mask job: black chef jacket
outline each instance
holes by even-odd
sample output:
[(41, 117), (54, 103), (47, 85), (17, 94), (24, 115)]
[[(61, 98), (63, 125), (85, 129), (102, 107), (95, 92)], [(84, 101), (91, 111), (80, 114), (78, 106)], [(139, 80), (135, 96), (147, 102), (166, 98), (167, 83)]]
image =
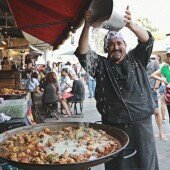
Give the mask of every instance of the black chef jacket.
[(75, 54), (78, 58), (83, 68), (89, 73), (96, 79), (96, 88), (95, 95), (97, 107), (98, 111), (102, 114), (102, 120), (112, 123), (129, 123), (136, 122), (142, 120), (146, 118), (153, 113), (156, 106), (152, 97), (147, 77), (145, 71), (146, 67), (152, 51), (154, 39), (148, 31), (149, 36), (149, 40), (145, 43), (138, 41), (138, 45), (133, 49), (129, 51), (121, 63), (117, 64), (109, 57), (106, 58), (96, 54), (92, 51), (90, 51), (86, 54), (82, 55), (76, 50)]

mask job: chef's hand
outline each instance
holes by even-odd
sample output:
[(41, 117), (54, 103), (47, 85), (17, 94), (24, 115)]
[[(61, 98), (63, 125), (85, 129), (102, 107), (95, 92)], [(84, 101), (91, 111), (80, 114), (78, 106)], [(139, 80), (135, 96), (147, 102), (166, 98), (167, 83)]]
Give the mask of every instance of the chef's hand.
[(125, 16), (124, 20), (126, 24), (126, 27), (130, 28), (132, 26), (133, 22), (132, 23), (131, 13), (129, 9), (129, 6), (127, 6), (125, 13), (126, 13)]
[(85, 20), (85, 24), (91, 24), (89, 22), (91, 18), (92, 14), (93, 13), (89, 10), (88, 9), (85, 13), (85, 17), (84, 15)]
[(126, 25), (125, 26), (133, 32), (137, 37), (140, 42), (145, 43), (149, 40), (149, 35), (147, 31), (140, 26), (135, 23), (132, 22), (131, 12), (129, 10), (129, 6), (127, 6), (127, 8), (125, 12), (126, 14), (124, 20), (126, 23)]

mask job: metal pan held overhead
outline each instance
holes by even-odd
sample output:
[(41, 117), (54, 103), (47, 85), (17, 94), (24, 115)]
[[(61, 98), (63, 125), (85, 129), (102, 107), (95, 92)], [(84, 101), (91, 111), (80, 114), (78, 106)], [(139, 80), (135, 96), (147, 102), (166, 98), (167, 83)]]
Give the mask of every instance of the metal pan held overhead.
[[(9, 136), (17, 134), (21, 132), (38, 131), (42, 129), (43, 128), (48, 128), (52, 129), (56, 131), (61, 129), (61, 128), (70, 126), (75, 127), (79, 127), (83, 126), (88, 128), (92, 128), (96, 130), (102, 130), (104, 131), (111, 136), (119, 140), (122, 146), (123, 147), (115, 152), (114, 152), (102, 157), (96, 159), (83, 162), (79, 163), (67, 164), (61, 164), (57, 165), (51, 164), (37, 164), (23, 163), (4, 158), (0, 159), (4, 162), (6, 162), (11, 165), (25, 170), (35, 170), (39, 169), (44, 170), (83, 170), (87, 169), (90, 167), (98, 165), (106, 162), (117, 157), (122, 150), (128, 145), (129, 141), (128, 135), (126, 133), (119, 129), (111, 126), (100, 124), (91, 123), (83, 122), (56, 122), (54, 123), (38, 124), (36, 125), (26, 126), (14, 129), (0, 134), (0, 142), (6, 140)], [(134, 153), (129, 156), (129, 157), (134, 155)], [(128, 155), (127, 157), (124, 158), (128, 158)]]
[(92, 15), (90, 21), (91, 26), (96, 27), (94, 28), (99, 27), (103, 24), (103, 22), (109, 19), (112, 13), (113, 7), (113, 0), (93, 0), (89, 8), (89, 9), (92, 13)]
[[(92, 16), (90, 20), (90, 24), (95, 28), (100, 27), (102, 27), (109, 30), (117, 30), (115, 31), (122, 29), (125, 25), (124, 18), (124, 14), (121, 13), (119, 9), (120, 8), (115, 8), (115, 4), (114, 4), (113, 0), (93, 0), (89, 8), (90, 11), (92, 11)], [(122, 3), (123, 3), (123, 1), (119, 2)]]

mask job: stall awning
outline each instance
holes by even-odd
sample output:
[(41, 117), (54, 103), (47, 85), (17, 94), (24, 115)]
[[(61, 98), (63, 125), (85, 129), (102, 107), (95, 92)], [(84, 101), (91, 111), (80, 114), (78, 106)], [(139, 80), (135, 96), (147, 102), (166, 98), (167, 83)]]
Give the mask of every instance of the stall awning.
[(7, 0), (10, 9), (12, 14), (13, 14), (17, 27), (21, 29), (23, 31), (47, 43), (51, 45), (55, 48), (59, 45), (68, 37), (69, 33), (73, 26), (73, 30), (75, 30), (80, 24), (83, 17), (84, 13), (88, 8), (92, 0), (26, 0), (28, 1), (20, 0)]

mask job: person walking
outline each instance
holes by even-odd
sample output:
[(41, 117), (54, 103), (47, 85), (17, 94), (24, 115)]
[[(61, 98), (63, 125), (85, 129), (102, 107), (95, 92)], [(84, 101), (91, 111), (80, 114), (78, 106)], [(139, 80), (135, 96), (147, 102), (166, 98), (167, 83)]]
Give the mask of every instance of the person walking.
[(164, 83), (165, 83), (166, 86), (165, 93), (167, 93), (167, 96), (164, 95), (164, 102), (166, 103), (168, 111), (169, 117), (169, 123), (170, 121), (170, 97), (169, 98), (167, 98), (169, 94), (169, 97), (170, 95), (170, 54), (169, 52), (165, 55), (164, 56), (164, 62), (167, 64), (165, 64), (161, 67), (162, 68), (158, 70), (153, 73), (152, 73), (151, 77), (155, 78), (155, 79), (160, 81)]
[[(166, 87), (165, 83), (161, 82), (161, 84), (158, 90), (159, 94), (159, 98), (158, 102), (161, 108), (160, 109), (162, 115), (163, 123), (167, 122), (166, 121), (165, 119), (167, 111), (167, 106), (165, 102), (164, 101), (163, 97), (164, 91)], [(160, 55), (156, 55), (155, 59), (157, 60), (155, 61), (158, 61), (160, 68), (160, 70), (163, 66), (163, 65), (167, 64), (163, 61), (162, 60), (162, 59)]]
[(52, 69), (50, 65), (50, 61), (47, 61), (47, 63), (45, 69), (45, 73), (47, 74), (52, 71)]
[(168, 140), (166, 136), (163, 131), (162, 120), (162, 116), (161, 111), (158, 106), (158, 101), (157, 90), (158, 90), (160, 85), (160, 81), (158, 81), (151, 77), (151, 74), (156, 71), (159, 70), (159, 63), (155, 60), (154, 60), (151, 58), (148, 62), (146, 69), (146, 73), (148, 77), (149, 82), (151, 89), (151, 93), (152, 91), (153, 98), (156, 104), (155, 112), (154, 116), (155, 115), (156, 122), (159, 130), (159, 135), (160, 139), (165, 140), (163, 141), (167, 141)]
[(123, 37), (120, 32), (109, 31), (104, 40), (104, 51), (108, 54), (107, 58), (101, 56), (92, 51), (88, 52), (89, 46), (89, 37), (90, 19), (92, 14), (89, 10), (85, 14), (85, 24), (80, 37), (78, 47), (75, 53), (81, 64), (91, 76), (96, 79), (96, 88), (95, 95), (97, 108), (102, 117), (104, 123), (121, 129), (127, 133), (130, 139), (127, 148), (133, 148), (137, 150), (137, 154), (132, 158), (124, 160), (116, 158), (106, 163), (105, 164), (105, 170), (131, 170), (135, 169), (146, 170), (157, 170), (159, 169), (155, 144), (155, 140), (153, 132), (152, 121), (151, 116), (154, 112), (156, 105), (153, 99), (146, 72), (147, 64), (151, 54), (154, 40), (150, 32), (148, 32), (136, 24), (132, 22), (131, 13), (127, 6), (125, 17), (126, 27), (136, 35), (138, 39), (138, 43), (136, 47), (128, 52), (126, 52), (127, 49), (127, 45)]
[(89, 91), (89, 97), (87, 98), (91, 98), (95, 97), (95, 91), (96, 85), (96, 81), (93, 77), (89, 75), (87, 78), (87, 82)]

